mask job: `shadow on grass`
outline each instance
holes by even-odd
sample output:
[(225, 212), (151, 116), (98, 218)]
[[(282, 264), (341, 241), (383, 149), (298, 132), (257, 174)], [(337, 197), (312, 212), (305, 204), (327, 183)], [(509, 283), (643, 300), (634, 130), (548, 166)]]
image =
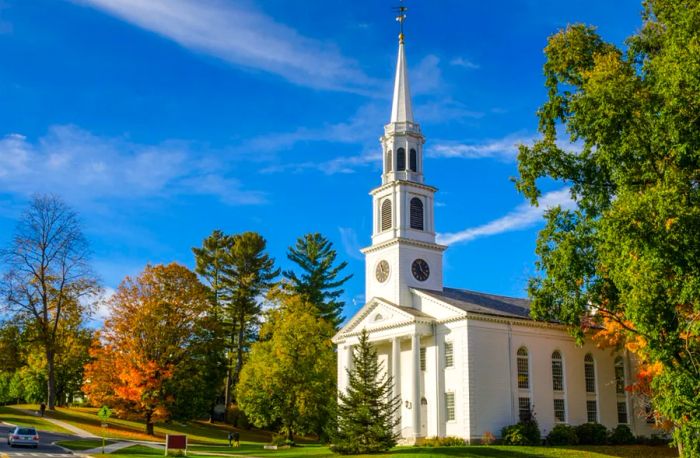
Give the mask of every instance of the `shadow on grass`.
[(412, 448), (410, 447), (395, 449), (390, 452), (391, 455), (413, 455), (438, 456), (477, 457), (512, 458), (547, 458), (553, 456), (551, 455), (536, 453), (534, 448), (525, 452), (521, 452), (510, 449), (506, 450), (488, 447), (469, 447), (418, 447)]

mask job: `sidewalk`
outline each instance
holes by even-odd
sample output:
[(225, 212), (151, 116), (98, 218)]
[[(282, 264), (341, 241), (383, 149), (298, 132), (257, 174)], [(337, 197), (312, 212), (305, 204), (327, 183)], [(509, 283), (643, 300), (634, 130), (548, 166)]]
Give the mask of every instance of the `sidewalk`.
[(25, 409), (21, 409), (10, 406), (9, 407), (27, 414), (42, 418), (42, 419), (73, 433), (75, 435), (82, 438), (100, 438), (100, 437), (68, 423), (48, 417), (48, 416), (41, 417), (37, 412), (30, 410)]
[[(155, 449), (164, 450), (164, 445), (160, 443), (144, 441), (120, 441), (109, 445), (106, 445), (104, 449), (106, 453), (112, 453), (121, 449), (132, 446), (137, 445), (141, 445), (153, 448)], [(91, 449), (74, 453), (77, 453), (87, 455), (98, 454), (102, 454), (102, 446)]]

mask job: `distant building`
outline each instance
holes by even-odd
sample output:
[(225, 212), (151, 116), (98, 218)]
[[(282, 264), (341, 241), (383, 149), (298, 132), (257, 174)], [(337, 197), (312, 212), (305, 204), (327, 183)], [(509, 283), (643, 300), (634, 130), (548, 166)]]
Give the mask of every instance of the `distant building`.
[(371, 191), (373, 203), (373, 229), (371, 245), (363, 250), (366, 261), (366, 305), (333, 337), (338, 349), (338, 383), (340, 391), (347, 388), (346, 370), (352, 363), (352, 350), (362, 329), (366, 329), (384, 367), (395, 380), (395, 394), (401, 398), (401, 435), (407, 444), (432, 436), (457, 436), (477, 442), (486, 431), (499, 436), (502, 427), (515, 423), (532, 409), (544, 435), (560, 422), (574, 425), (596, 421), (610, 428), (626, 423), (635, 435), (650, 435), (652, 428), (623, 387), (632, 383), (633, 361), (628, 354), (597, 349), (590, 341), (578, 348), (563, 326), (530, 319), (528, 300), (443, 287), (443, 253), (447, 247), (435, 243), (434, 194), (438, 190), (424, 182), (423, 135), (413, 116), (402, 32), (400, 37), (391, 116), (382, 136), (383, 168), (381, 185)]

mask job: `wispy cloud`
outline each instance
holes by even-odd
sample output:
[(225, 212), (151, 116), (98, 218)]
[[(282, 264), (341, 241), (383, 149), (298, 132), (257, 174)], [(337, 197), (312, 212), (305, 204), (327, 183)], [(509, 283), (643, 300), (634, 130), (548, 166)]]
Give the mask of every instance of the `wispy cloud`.
[(336, 47), (326, 42), (309, 38), (253, 8), (249, 2), (225, 2), (214, 0), (72, 0), (77, 3), (91, 6), (167, 38), (188, 49), (216, 57), (232, 64), (276, 74), (293, 83), (318, 89), (336, 90), (363, 93), (375, 93), (379, 83), (365, 74), (356, 61), (343, 55)]
[(571, 199), (569, 188), (564, 188), (559, 190), (550, 192), (542, 196), (537, 207), (524, 203), (515, 208), (514, 210), (502, 217), (480, 226), (466, 229), (458, 232), (438, 234), (437, 238), (439, 243), (447, 245), (452, 245), (462, 242), (468, 242), (480, 238), (513, 231), (521, 230), (532, 226), (541, 220), (545, 211), (553, 207), (560, 206), (565, 209), (571, 209), (575, 207), (575, 202)]
[(440, 142), (428, 149), (427, 153), (429, 157), (444, 158), (452, 158), (473, 159), (492, 158), (508, 162), (513, 161), (517, 158), (519, 144), (531, 144), (536, 137), (522, 134), (511, 134), (500, 139), (494, 139), (472, 143)]
[(457, 58), (453, 58), (450, 62), (450, 66), (451, 65), (468, 69), (479, 69), (480, 67), (479, 65), (473, 62), (472, 61), (462, 57), (455, 57)]
[(0, 186), (5, 192), (27, 195), (37, 192), (54, 192), (75, 200), (89, 200), (105, 198), (115, 198), (164, 197), (172, 195), (212, 195), (229, 204), (259, 204), (265, 202), (265, 196), (262, 192), (245, 189), (239, 180), (222, 174), (221, 167), (194, 153), (187, 142), (170, 141), (154, 145), (139, 144), (120, 138), (108, 138), (97, 136), (76, 126), (61, 125), (51, 127), (46, 135), (35, 141), (16, 133), (0, 137)]
[(346, 254), (353, 259), (359, 260), (363, 260), (364, 258), (360, 251), (362, 247), (358, 240), (357, 234), (355, 230), (351, 228), (339, 227), (339, 231), (341, 236), (341, 242)]

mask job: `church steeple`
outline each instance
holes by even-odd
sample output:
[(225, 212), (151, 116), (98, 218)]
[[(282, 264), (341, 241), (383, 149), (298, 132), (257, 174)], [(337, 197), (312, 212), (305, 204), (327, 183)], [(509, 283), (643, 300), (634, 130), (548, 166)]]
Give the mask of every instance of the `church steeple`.
[(390, 122), (384, 126), (384, 133), (380, 140), (383, 152), (382, 184), (370, 192), (373, 199), (373, 220), (372, 245), (362, 250), (366, 257), (366, 298), (381, 297), (395, 304), (411, 306), (411, 288), (442, 290), (442, 252), (447, 248), (435, 242), (434, 205), (435, 188), (423, 183), (423, 145), (425, 141), (418, 123), (414, 121), (408, 78), (403, 29), (406, 7), (400, 6), (397, 18), (401, 25)]

